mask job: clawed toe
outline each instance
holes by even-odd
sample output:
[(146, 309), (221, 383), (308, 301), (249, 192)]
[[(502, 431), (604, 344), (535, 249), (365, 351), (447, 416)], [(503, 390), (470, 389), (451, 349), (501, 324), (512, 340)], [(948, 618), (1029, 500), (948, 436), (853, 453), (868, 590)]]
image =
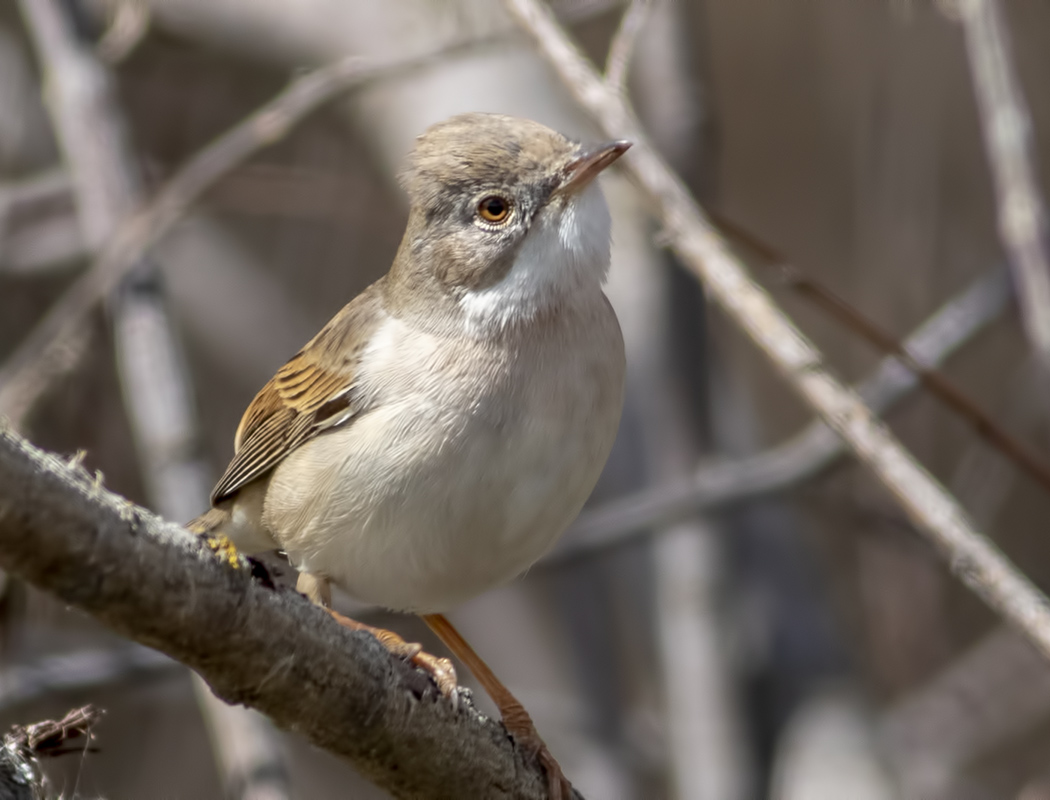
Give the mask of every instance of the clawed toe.
[(501, 708), (504, 725), (514, 740), (518, 747), (534, 756), (543, 769), (547, 777), (549, 797), (553, 800), (571, 800), (573, 793), (571, 782), (566, 778), (559, 764), (537, 732), (531, 719), (519, 702), (513, 701)]
[(434, 680), (442, 696), (450, 699), (454, 707), (458, 705), (457, 684), (457, 676), (453, 665), (450, 659), (438, 657), (421, 650), (410, 659), (413, 664), (427, 672)]
[(550, 800), (571, 800), (573, 793), (571, 782), (567, 779), (557, 761), (534, 730), (530, 734), (514, 736), (515, 742), (523, 749), (532, 753), (545, 772), (547, 779)]
[(421, 644), (407, 642), (394, 632), (362, 623), (326, 608), (326, 610), (339, 624), (352, 630), (362, 630), (372, 634), (391, 654), (408, 661), (431, 676), (442, 696), (450, 699), (454, 707), (458, 706), (457, 684), (457, 676), (452, 662), (447, 658), (440, 658), (424, 651)]

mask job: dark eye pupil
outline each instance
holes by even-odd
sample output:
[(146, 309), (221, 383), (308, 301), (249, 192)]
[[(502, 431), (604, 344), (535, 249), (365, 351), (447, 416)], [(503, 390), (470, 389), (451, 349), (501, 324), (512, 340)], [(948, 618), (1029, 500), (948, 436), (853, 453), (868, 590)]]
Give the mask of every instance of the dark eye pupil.
[(486, 201), (486, 211), (493, 216), (499, 216), (505, 211), (505, 204), (500, 198), (491, 198)]

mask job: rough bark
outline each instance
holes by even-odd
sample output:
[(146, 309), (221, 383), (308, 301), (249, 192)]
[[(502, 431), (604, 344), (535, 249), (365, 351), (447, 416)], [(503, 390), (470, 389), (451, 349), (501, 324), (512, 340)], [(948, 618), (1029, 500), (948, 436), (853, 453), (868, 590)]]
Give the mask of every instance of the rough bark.
[(252, 575), (251, 564), (233, 553), (214, 552), (189, 532), (108, 491), (82, 468), (39, 450), (13, 432), (0, 430), (0, 567), (48, 591), (124, 635), (162, 651), (197, 671), (224, 700), (257, 708), (282, 728), (301, 734), (316, 745), (348, 759), (361, 772), (398, 797), (443, 798), (541, 798), (547, 786), (538, 766), (515, 746), (499, 723), (479, 715), (464, 696), (456, 708), (439, 696), (428, 676), (391, 657), (369, 634), (348, 632), (295, 592), (270, 588)]

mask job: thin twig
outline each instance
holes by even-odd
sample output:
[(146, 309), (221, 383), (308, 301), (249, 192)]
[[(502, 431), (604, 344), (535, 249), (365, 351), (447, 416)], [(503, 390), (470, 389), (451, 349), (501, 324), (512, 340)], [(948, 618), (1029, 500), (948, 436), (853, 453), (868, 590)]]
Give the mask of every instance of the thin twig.
[[(46, 800), (57, 795), (53, 794), (46, 776), (40, 765), (40, 759), (72, 752), (88, 753), (93, 736), (92, 729), (103, 713), (89, 705), (69, 711), (61, 720), (48, 720), (25, 726), (15, 725), (0, 739), (0, 796), (5, 800)], [(84, 743), (70, 744), (70, 740), (84, 738)]]
[(101, 59), (109, 64), (116, 64), (122, 61), (135, 50), (148, 33), (150, 22), (150, 10), (145, 0), (111, 0), (109, 12), (109, 25), (97, 43), (96, 51)]
[(969, 423), (977, 434), (1030, 476), (1046, 490), (1050, 492), (1050, 466), (1039, 452), (1008, 432), (971, 397), (944, 373), (917, 357), (894, 336), (824, 284), (805, 274), (767, 244), (723, 216), (712, 213), (711, 217), (726, 232), (742, 241), (778, 269), (786, 284), (801, 294), (885, 354), (895, 356), (916, 375), (927, 390)]
[(530, 35), (578, 102), (593, 117), (606, 136), (634, 140), (634, 148), (623, 161), (623, 168), (647, 197), (653, 214), (662, 223), (665, 237), (683, 264), (702, 281), (709, 296), (752, 338), (817, 415), (846, 441), (858, 459), (869, 467), (902, 506), (918, 530), (928, 537), (942, 554), (953, 572), (994, 610), (1026, 633), (1050, 659), (1050, 604), (1043, 594), (990, 540), (976, 530), (962, 507), (911, 455), (853, 391), (842, 385), (824, 365), (822, 356), (753, 280), (705, 216), (680, 179), (657, 154), (621, 95), (611, 90), (566, 35), (547, 7), (535, 0), (504, 0), (510, 12)]
[(956, 7), (963, 26), (985, 145), (994, 180), (997, 199), (999, 232), (1013, 269), (1026, 333), (1045, 370), (1050, 369), (1050, 241), (1046, 205), (1039, 187), (1032, 141), (1032, 123), (1011, 58), (1009, 36), (998, 0), (958, 0)]
[(625, 93), (630, 63), (640, 33), (643, 28), (653, 0), (632, 0), (623, 15), (619, 27), (611, 42), (608, 53), (605, 71), (605, 81), (610, 88), (618, 93)]
[(1050, 492), (1050, 467), (1039, 452), (1007, 431), (974, 400), (942, 372), (922, 362), (894, 337), (831, 290), (788, 264), (780, 266), (791, 286), (885, 353), (893, 355), (918, 376), (924, 387), (969, 423), (975, 432), (1025, 472), (1046, 490)]
[(144, 253), (183, 216), (187, 208), (228, 171), (260, 149), (281, 139), (309, 113), (353, 86), (358, 86), (374, 79), (416, 69), (475, 43), (465, 41), (443, 51), (407, 59), (368, 63), (352, 56), (297, 78), (286, 90), (193, 156), (168, 181), (150, 202), (122, 223), (101, 248), (89, 269), (51, 308), (0, 369), (0, 413), (18, 428), (44, 391), (77, 362), (68, 355), (82, 335), (84, 323), (93, 308), (113, 291), (123, 276), (133, 269)]
[[(616, 545), (697, 511), (719, 507), (791, 488), (825, 470), (846, 453), (844, 441), (820, 421), (815, 421), (785, 442), (763, 452), (734, 461), (705, 464), (698, 469), (687, 483), (664, 485), (634, 493), (582, 513), (559, 546), (541, 563), (558, 564)], [(1007, 307), (1010, 297), (1008, 276), (1004, 270), (983, 277), (947, 303), (907, 339), (905, 346), (925, 364), (938, 364), (1001, 315)], [(890, 356), (867, 378), (855, 388), (870, 408), (880, 413), (889, 409), (918, 385), (917, 377)]]
[(14, 740), (37, 755), (47, 755), (53, 753), (60, 748), (70, 739), (81, 737), (91, 738), (91, 729), (102, 718), (102, 711), (89, 705), (69, 711), (61, 720), (46, 720), (26, 726), (15, 726), (10, 733), (5, 736), (5, 744)]

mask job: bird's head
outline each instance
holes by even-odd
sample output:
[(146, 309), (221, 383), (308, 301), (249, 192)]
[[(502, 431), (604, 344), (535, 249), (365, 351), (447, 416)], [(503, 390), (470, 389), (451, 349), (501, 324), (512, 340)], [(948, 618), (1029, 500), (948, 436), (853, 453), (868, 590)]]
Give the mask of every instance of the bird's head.
[(432, 127), (419, 137), (400, 179), (411, 200), (409, 225), (391, 275), (393, 283), (412, 288), (417, 302), (441, 302), (480, 330), (500, 329), (569, 300), (579, 293), (600, 290), (609, 266), (610, 220), (607, 204), (594, 178), (628, 149), (629, 142), (615, 141), (597, 145), (582, 145), (534, 121), (493, 114), (472, 113), (459, 115)]

